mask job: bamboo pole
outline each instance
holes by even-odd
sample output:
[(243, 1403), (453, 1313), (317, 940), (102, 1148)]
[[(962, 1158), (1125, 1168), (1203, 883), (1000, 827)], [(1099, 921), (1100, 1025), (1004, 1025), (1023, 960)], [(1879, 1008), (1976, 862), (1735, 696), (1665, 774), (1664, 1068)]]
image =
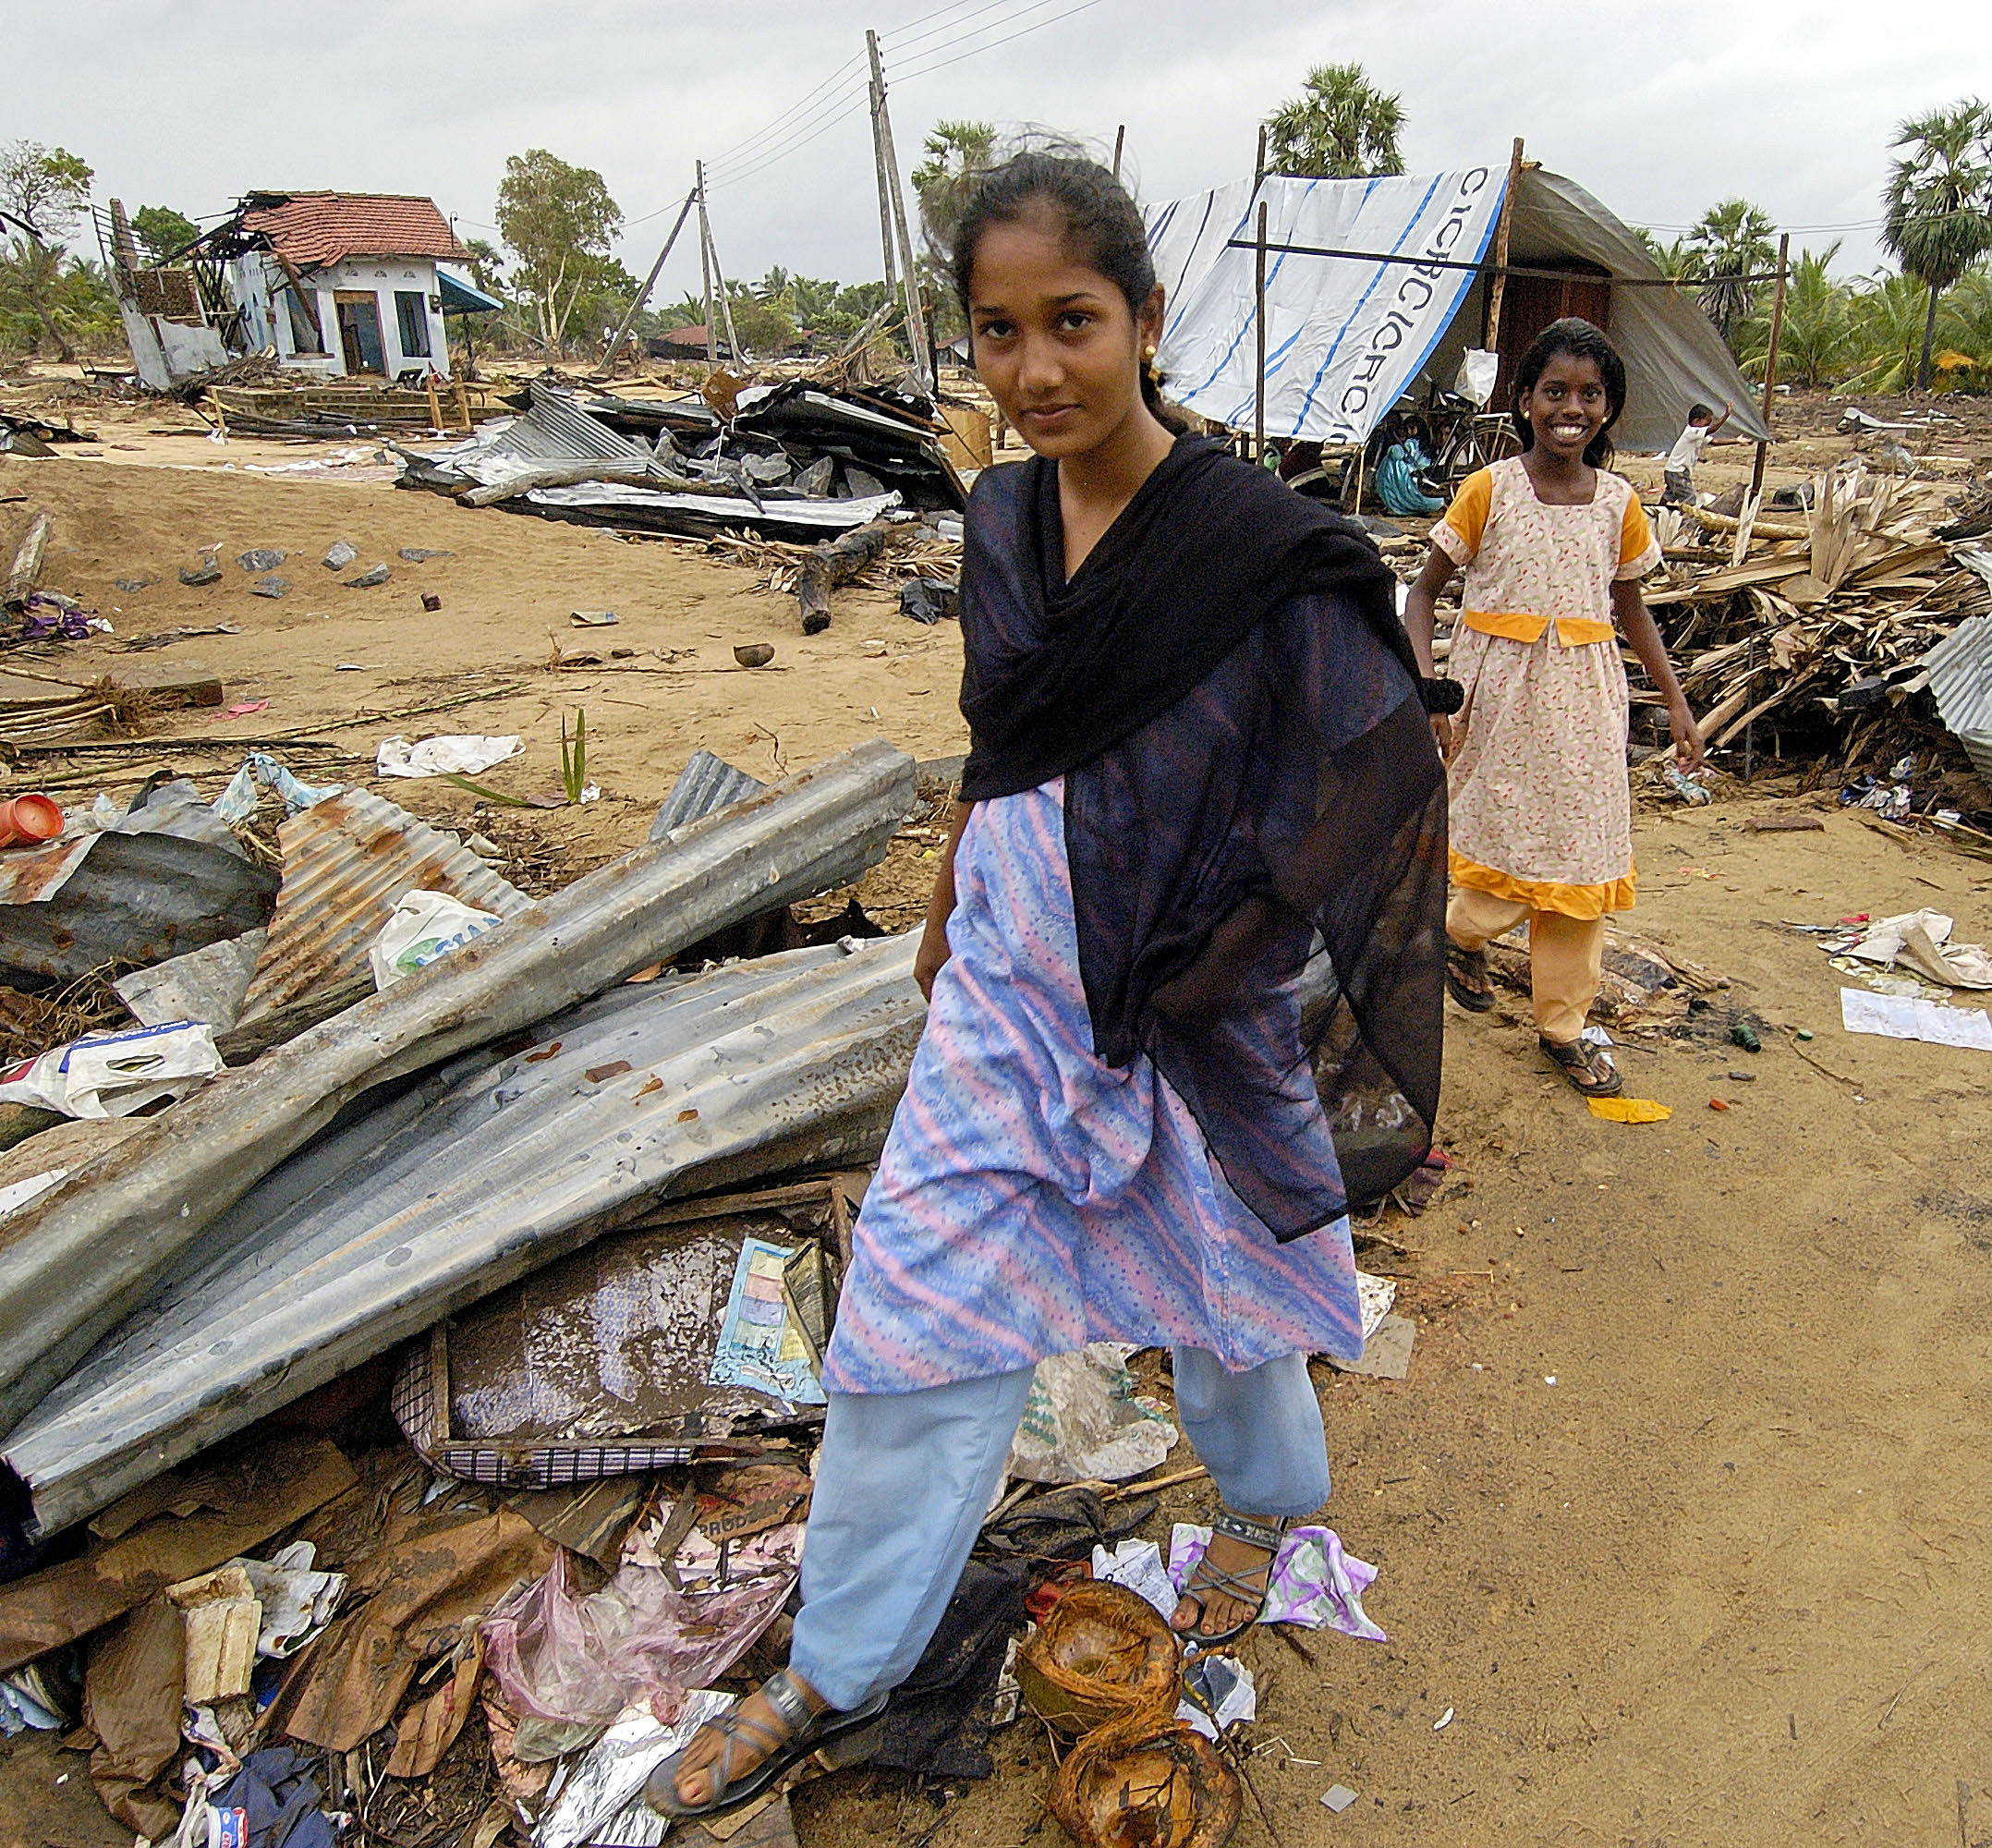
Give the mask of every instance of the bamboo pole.
[(695, 164), (696, 185), (699, 226), (702, 282), (705, 311), (707, 357), (709, 364), (716, 365), (718, 360), (715, 309), (712, 282), (712, 259), (702, 159)]
[[(1779, 242), (1778, 276), (1767, 354), (1761, 414), (1767, 431), (1770, 427), (1779, 351), (1786, 303), (1788, 268), (1789, 233), (1781, 233)], [(1764, 481), (1767, 454), (1768, 439), (1760, 439), (1756, 444), (1750, 494), (1753, 499), (1760, 495)]]
[(1268, 202), (1261, 199), (1257, 209), (1255, 297), (1256, 380), (1254, 433), (1254, 460), (1263, 462), (1265, 450), (1267, 334), (1266, 320), (1266, 268), (1268, 221)]
[(1117, 181), (1120, 176), (1124, 141), (1125, 125), (1122, 124), (1117, 127), (1111, 172)]
[(1498, 352), (1510, 245), (1510, 233), (1515, 197), (1518, 190), (1524, 159), (1524, 139), (1518, 135), (1513, 140), (1507, 183), (1497, 222), (1494, 250), (1494, 266), (1489, 289), (1483, 348)]
[(604, 354), (599, 371), (600, 377), (607, 375), (636, 319), (649, 299), (662, 267), (672, 251), (693, 205), (701, 196), (701, 189), (696, 186), (686, 196), (668, 236), (640, 288), (619, 324)]

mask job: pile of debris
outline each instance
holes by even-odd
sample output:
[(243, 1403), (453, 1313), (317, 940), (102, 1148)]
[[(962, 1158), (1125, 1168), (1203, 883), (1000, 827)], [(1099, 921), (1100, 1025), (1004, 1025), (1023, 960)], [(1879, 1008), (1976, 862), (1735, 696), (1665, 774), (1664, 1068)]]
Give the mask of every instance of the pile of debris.
[(800, 379), (765, 386), (708, 380), (707, 398), (648, 401), (609, 395), (585, 402), (563, 383), (532, 381), (521, 416), (485, 423), (464, 442), (419, 456), (403, 450), (402, 486), (449, 493), (468, 506), (491, 505), (629, 532), (710, 538), (729, 530), (809, 543), (841, 535), (896, 511), (960, 513), (966, 492), (939, 438), (944, 427), (918, 405), (874, 391), (827, 391)]
[[(921, 801), (914, 763), (876, 741), (769, 788), (702, 753), (678, 782), (645, 846), (536, 901), (460, 844), (370, 793), (313, 786), (258, 756), (214, 805), (169, 779), (120, 816), (106, 802), (47, 843), (0, 852), (0, 979), (53, 995), (84, 965), (137, 964), (114, 987), (140, 1027), (48, 1051), (6, 1079), (43, 1105), (8, 1123), (0, 1176), (0, 1724), (68, 1730), (112, 1815), (151, 1839), (330, 1844), (342, 1817), (370, 1838), (567, 1845), (659, 1839), (639, 1798), (649, 1770), (782, 1657), (825, 1395), (818, 1380), (856, 1212), (924, 1023), (910, 932), (706, 962), (772, 912), (855, 881)], [(1167, 1546), (1127, 1537), (1155, 1514), (1175, 1430), (1159, 1367), (1136, 1382), (1121, 1350), (1099, 1346), (1044, 1363), (1009, 1466), (1019, 1486), (992, 1514), (928, 1657), (893, 1703), (876, 1766), (942, 1780), (990, 1776), (990, 1738), (1026, 1701), (1078, 1745), (1049, 1798), (1078, 1842), (1222, 1842), (1238, 1815), (1252, 1678), (1236, 1661), (1186, 1664), (1163, 1621), (1209, 1530), (1179, 1524)], [(1360, 1600), (1375, 1573), (1313, 1526), (1289, 1535), (1273, 1620), (1379, 1638)], [(1104, 1624), (1143, 1641), (1131, 1677), (1084, 1647)], [(793, 1843), (783, 1794), (728, 1839)], [(241, 840), (258, 805), (284, 809), (273, 868)], [(1364, 1280), (1365, 1330), (1385, 1324), (1392, 1285)], [(1111, 1580), (1052, 1623), (1067, 1590)]]
[[(1646, 591), (1712, 750), (1735, 749), (1754, 736), (1775, 756), (1819, 758), (1822, 777), (1864, 762), (1890, 762), (1940, 743), (1946, 724), (1961, 732), (1949, 691), (1932, 680), (1939, 646), (1961, 631), (1992, 631), (1992, 549), (1983, 541), (1982, 492), (1960, 502), (1932, 484), (1871, 472), (1857, 459), (1786, 495), (1795, 506), (1749, 504), (1734, 517), (1705, 509), (1662, 510), (1656, 523), (1669, 561), (1665, 580), (1649, 579)], [(1644, 707), (1649, 743), (1665, 741), (1665, 719), (1657, 696), (1635, 680), (1635, 708)], [(1980, 707), (1992, 699), (1992, 655), (1981, 650)]]

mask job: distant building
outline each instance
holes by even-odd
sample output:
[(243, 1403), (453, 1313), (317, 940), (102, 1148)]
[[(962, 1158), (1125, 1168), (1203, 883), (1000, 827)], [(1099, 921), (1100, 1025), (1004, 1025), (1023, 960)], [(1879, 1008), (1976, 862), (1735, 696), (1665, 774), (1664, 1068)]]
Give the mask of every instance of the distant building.
[(121, 209), (114, 204), (114, 264), (139, 371), (145, 383), (160, 390), (231, 359), (273, 349), (283, 366), (319, 377), (374, 377), (389, 382), (450, 375), (440, 261), (468, 259), (442, 213), (427, 197), (319, 191), (291, 193), (263, 191), (246, 194), (236, 210), (165, 268), (140, 270)]
[(693, 358), (704, 359), (708, 351), (708, 330), (704, 323), (665, 330), (649, 337), (644, 344), (648, 357), (666, 359)]

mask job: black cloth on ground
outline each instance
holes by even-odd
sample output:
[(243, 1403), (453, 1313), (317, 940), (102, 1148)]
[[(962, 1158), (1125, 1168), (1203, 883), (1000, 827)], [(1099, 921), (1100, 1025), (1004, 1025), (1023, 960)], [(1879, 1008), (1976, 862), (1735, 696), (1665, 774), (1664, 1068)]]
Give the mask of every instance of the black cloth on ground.
[[(1082, 972), (1098, 1056), (1120, 1067), (1145, 1052), (1190, 1106), (1231, 1188), (1281, 1239), (1301, 1236), (1386, 1195), (1427, 1152), (1439, 1096), (1446, 862), (1445, 785), (1390, 571), (1361, 529), (1203, 438), (1181, 438), (1067, 582), (1056, 468), (1043, 459), (982, 471), (969, 503), (963, 578), (964, 711), (972, 731), (962, 799), (995, 799), (1062, 777)], [(1301, 1017), (1299, 974), (1317, 945), (1326, 948), (1336, 977), (1334, 1004)]]
[(993, 1729), (992, 1698), (1012, 1636), (1022, 1627), (1029, 1582), (1028, 1567), (1015, 1560), (991, 1565), (971, 1559), (931, 1640), (911, 1675), (893, 1692), (887, 1708), (885, 1741), (869, 1763), (872, 1768), (912, 1771), (935, 1780), (988, 1778), (995, 1769), (987, 1748)]

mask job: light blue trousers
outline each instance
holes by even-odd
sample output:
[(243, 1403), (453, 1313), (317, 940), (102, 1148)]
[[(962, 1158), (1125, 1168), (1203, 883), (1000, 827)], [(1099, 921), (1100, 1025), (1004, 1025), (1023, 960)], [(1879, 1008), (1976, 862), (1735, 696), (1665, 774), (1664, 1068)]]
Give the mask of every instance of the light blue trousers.
[[(945, 1611), (994, 1497), (1035, 1371), (1027, 1368), (904, 1393), (830, 1394), (802, 1566), (803, 1608), (795, 1623), (790, 1664), (833, 1708), (850, 1709), (903, 1681), (917, 1663)], [(1322, 1414), (1302, 1354), (1285, 1355), (1246, 1372), (1231, 1373), (1207, 1350), (1181, 1347), (1172, 1354), (1176, 1406), (1183, 1430), (1231, 1510), (1264, 1518), (1310, 1514), (1328, 1498), (1330, 1482)]]

